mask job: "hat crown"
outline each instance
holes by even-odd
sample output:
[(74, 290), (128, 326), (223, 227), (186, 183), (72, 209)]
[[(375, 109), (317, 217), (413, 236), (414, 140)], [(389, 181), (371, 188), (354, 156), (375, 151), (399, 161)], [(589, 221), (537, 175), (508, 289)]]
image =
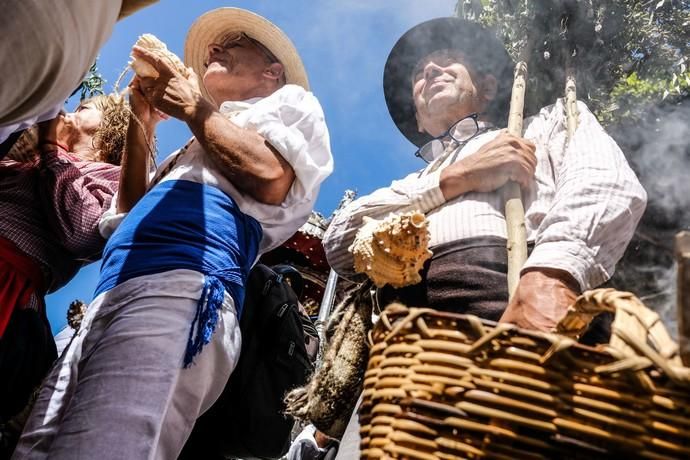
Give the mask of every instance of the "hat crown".
[[(272, 53), (283, 66), (287, 84), (295, 84), (309, 90), (308, 78), (303, 62), (293, 43), (281, 29), (267, 19), (255, 13), (244, 9), (232, 7), (222, 7), (207, 12), (198, 17), (189, 29), (184, 48), (184, 61), (186, 65), (192, 67), (201, 78), (205, 71), (204, 62), (207, 56), (208, 46), (231, 33), (242, 32), (260, 43)], [(207, 97), (208, 95), (202, 84), (202, 90)]]
[(482, 74), (491, 73), (497, 78), (499, 85), (499, 92), (509, 91), (513, 64), (503, 45), (494, 34), (480, 25), (455, 17), (444, 17), (430, 20), (416, 25), (403, 34), (394, 46), (389, 55), (385, 66), (383, 82), (384, 94), (390, 115), (402, 134), (415, 145), (420, 146), (429, 141), (432, 136), (418, 131), (412, 92), (412, 74), (414, 69), (421, 60), (430, 54), (440, 50), (449, 49), (461, 51), (473, 68)]

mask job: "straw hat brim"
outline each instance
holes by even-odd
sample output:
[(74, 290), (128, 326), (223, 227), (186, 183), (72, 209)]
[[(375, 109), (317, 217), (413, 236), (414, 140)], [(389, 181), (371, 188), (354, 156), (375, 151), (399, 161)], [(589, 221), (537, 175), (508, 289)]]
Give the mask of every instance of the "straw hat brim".
[(493, 74), (499, 85), (497, 99), (504, 100), (509, 94), (512, 82), (513, 63), (501, 41), (490, 31), (477, 24), (455, 17), (443, 17), (434, 19), (418, 24), (406, 32), (395, 44), (388, 57), (384, 70), (383, 86), (385, 98), (389, 112), (395, 124), (406, 138), (416, 146), (420, 146), (431, 140), (431, 136), (426, 133), (419, 132), (416, 117), (416, 110), (412, 94), (412, 73), (415, 66), (425, 57), (433, 52), (444, 49), (453, 49), (461, 51), (467, 56), (470, 63), (480, 72)]
[[(309, 91), (308, 77), (302, 61), (294, 45), (284, 32), (268, 20), (257, 14), (243, 9), (231, 7), (223, 7), (208, 12), (200, 16), (192, 25), (187, 35), (184, 48), (184, 63), (194, 70), (201, 80), (205, 72), (204, 62), (207, 57), (209, 44), (219, 41), (230, 33), (241, 32), (265, 46), (283, 65), (286, 83), (298, 85)], [(203, 94), (208, 95), (202, 83)]]

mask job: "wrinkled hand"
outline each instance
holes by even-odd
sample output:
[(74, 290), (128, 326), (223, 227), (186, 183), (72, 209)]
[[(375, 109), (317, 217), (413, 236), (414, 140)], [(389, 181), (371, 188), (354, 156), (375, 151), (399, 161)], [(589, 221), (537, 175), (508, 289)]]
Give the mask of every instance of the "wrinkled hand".
[(187, 79), (181, 74), (167, 61), (141, 47), (135, 46), (132, 50), (133, 55), (150, 63), (158, 72), (159, 76), (155, 78), (139, 77), (141, 90), (147, 101), (155, 108), (168, 115), (186, 122), (194, 116), (200, 105), (208, 105), (201, 92), (197, 75), (189, 68), (190, 75)]
[(168, 118), (168, 116), (151, 105), (143, 93), (141, 86), (140, 78), (135, 76), (128, 86), (130, 90), (129, 101), (132, 112), (136, 118), (142, 125), (147, 135), (153, 134), (155, 127), (160, 121)]
[(521, 277), (513, 298), (501, 318), (499, 322), (509, 322), (523, 328), (547, 332), (552, 330), (565, 315), (568, 307), (575, 301), (579, 291), (577, 283), (570, 274), (561, 270), (551, 269), (537, 269), (524, 273)]
[(535, 145), (526, 139), (503, 132), (494, 139), (481, 147), (477, 152), (457, 162), (448, 168), (456, 168), (463, 173), (468, 191), (489, 192), (496, 190), (510, 180), (517, 182), (523, 187), (529, 187), (533, 179), (537, 162), (535, 154)]

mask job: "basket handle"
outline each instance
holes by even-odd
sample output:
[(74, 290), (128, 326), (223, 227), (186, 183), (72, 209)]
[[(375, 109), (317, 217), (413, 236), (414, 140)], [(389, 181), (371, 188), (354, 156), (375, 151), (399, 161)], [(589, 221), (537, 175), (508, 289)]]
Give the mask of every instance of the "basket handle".
[(574, 338), (578, 338), (586, 329), (594, 317), (603, 312), (611, 312), (616, 315), (612, 325), (612, 331), (609, 345), (625, 356), (642, 356), (647, 358), (670, 375), (677, 373), (671, 368), (680, 364), (678, 345), (672, 339), (657, 313), (645, 306), (634, 294), (608, 288), (587, 291), (578, 297), (573, 304), (569, 307), (565, 316), (556, 326), (556, 333)]

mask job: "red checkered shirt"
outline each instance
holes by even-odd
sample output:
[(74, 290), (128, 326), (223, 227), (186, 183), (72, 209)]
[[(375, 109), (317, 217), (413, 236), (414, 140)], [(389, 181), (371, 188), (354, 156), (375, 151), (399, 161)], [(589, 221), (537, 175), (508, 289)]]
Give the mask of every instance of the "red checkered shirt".
[(105, 163), (81, 161), (58, 147), (53, 151), (32, 162), (21, 163), (10, 160), (0, 161), (0, 236), (12, 242), (23, 252), (37, 262), (45, 275), (45, 284), (49, 293), (61, 287), (69, 281), (85, 263), (98, 259), (105, 242), (98, 232), (98, 223), (103, 212), (107, 210), (118, 186), (120, 167)]

